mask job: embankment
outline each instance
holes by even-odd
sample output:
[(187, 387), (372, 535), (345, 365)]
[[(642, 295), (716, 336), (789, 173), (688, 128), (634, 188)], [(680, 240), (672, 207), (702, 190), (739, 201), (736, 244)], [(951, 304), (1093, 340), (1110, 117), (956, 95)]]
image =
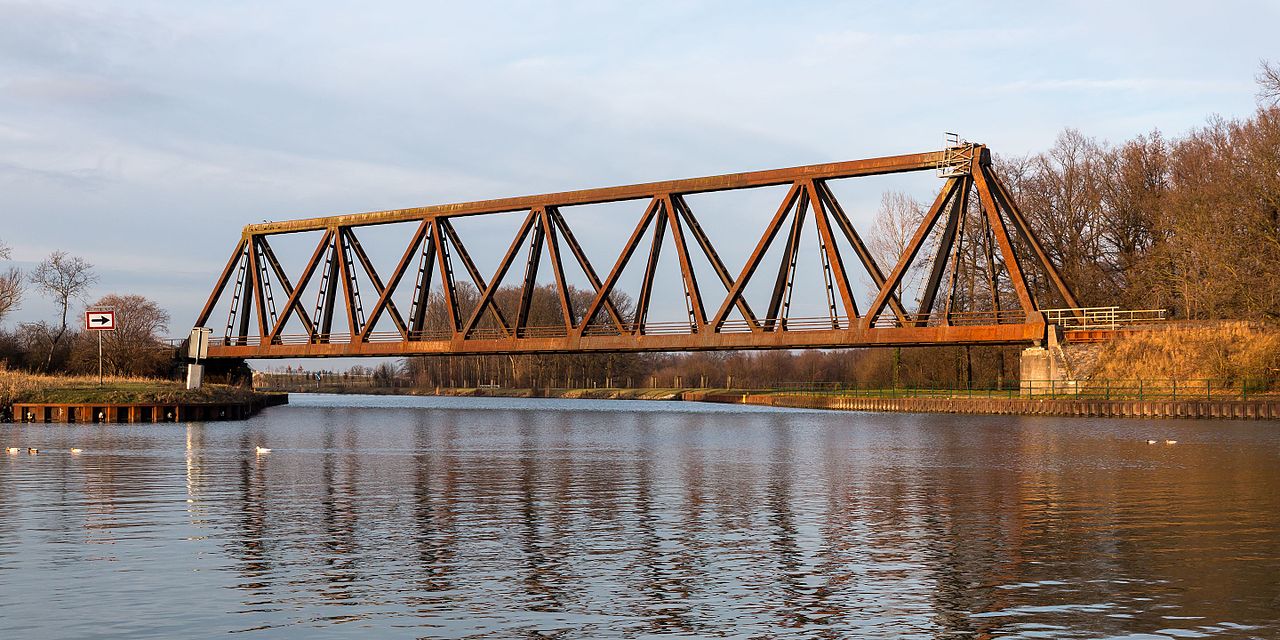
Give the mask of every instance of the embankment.
[(727, 393), (686, 394), (686, 400), (786, 407), (862, 411), (1083, 417), (1130, 418), (1186, 418), (1257, 419), (1280, 420), (1280, 397), (1245, 400), (1105, 400), (1095, 399), (965, 398), (892, 398), (793, 393), (773, 394)]

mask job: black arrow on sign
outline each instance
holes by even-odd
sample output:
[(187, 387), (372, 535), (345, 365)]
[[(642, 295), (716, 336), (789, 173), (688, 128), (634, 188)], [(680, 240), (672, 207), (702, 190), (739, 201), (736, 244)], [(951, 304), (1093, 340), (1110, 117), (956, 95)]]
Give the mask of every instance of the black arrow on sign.
[(109, 322), (108, 318), (104, 316), (98, 316), (91, 319), (91, 323), (100, 324), (105, 324)]

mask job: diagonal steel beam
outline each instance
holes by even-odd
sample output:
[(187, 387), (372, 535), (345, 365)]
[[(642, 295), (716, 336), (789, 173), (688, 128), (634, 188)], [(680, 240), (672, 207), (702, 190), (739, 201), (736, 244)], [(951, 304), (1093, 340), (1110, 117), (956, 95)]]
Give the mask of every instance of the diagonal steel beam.
[[(552, 221), (552, 215), (548, 213), (548, 208), (539, 208), (540, 224), (545, 231), (547, 248), (559, 296), (566, 331), (571, 332), (574, 326), (574, 314), (573, 303), (570, 297), (570, 289), (565, 277), (555, 225)], [(554, 212), (554, 208), (550, 209)]]
[(247, 240), (242, 237), (215, 283), (214, 289), (196, 319), (194, 327), (202, 327), (208, 320), (217, 302), (221, 297), (232, 274), (243, 256), (244, 248)]
[(1037, 312), (1038, 310), (1030, 291), (1010, 238), (1004, 221), (996, 204), (989, 184), (983, 171), (979, 170), (972, 173), (977, 191), (990, 224), (991, 229), (1001, 253), (1005, 268), (1009, 275), (1018, 297), (1022, 310), (1029, 315)]
[[(726, 292), (731, 291), (733, 287), (733, 281), (727, 268), (713, 245), (682, 196), (678, 194), (673, 194), (672, 199), (694, 238), (711, 264), (713, 270), (725, 288)], [(739, 296), (736, 303), (736, 307), (747, 322), (749, 327), (755, 330), (759, 328), (759, 324), (755, 315), (744, 297)], [(705, 318), (703, 324), (707, 324)]]
[[(476, 327), (486, 308), (492, 304), (493, 297), (510, 267), (515, 256), (532, 226), (533, 221), (536, 217), (534, 211), (530, 210), (508, 250), (504, 256), (493, 278), (483, 292), (477, 306), (468, 320), (463, 327), (462, 333), (464, 337), (469, 337)], [(510, 327), (504, 327), (509, 334)]]
[[(266, 237), (258, 238), (262, 252), (280, 283), (287, 300), (295, 299), (294, 294), (295, 289), (285, 271), (280, 264)], [(299, 305), (297, 309), (300, 318), (309, 335), (316, 331), (313, 321), (303, 308)], [(274, 340), (274, 327), (272, 327), (272, 336)], [(277, 325), (282, 324), (278, 320)], [(282, 311), (282, 316), (286, 313)]]
[[(822, 181), (814, 180), (815, 188), (821, 194), (823, 203), (834, 219), (855, 252), (871, 280), (873, 285), (878, 290), (883, 289), (886, 279), (877, 262), (826, 183)], [(895, 292), (891, 292), (888, 300), (888, 305), (899, 321), (906, 321), (906, 311)]]
[(1042, 267), (1046, 272), (1069, 308), (1075, 309), (1076, 317), (1083, 317), (1083, 312), (1072, 290), (1062, 277), (1059, 271), (1047, 254), (1034, 230), (1024, 217), (1007, 189), (992, 170), (985, 166), (980, 168), (989, 184), (994, 187), (993, 194), (998, 202), (1008, 213), (1021, 235), (1027, 242), (1035, 253)]
[[(452, 225), (448, 220), (441, 220), (440, 224), (449, 238), (449, 244), (454, 247), (469, 276), (479, 291), (485, 291), (488, 287), (484, 278), (479, 271), (462, 242), (460, 237)], [(511, 327), (497, 305), (488, 305), (491, 314), (502, 332), (507, 335), (511, 335)], [(456, 305), (456, 290), (453, 297)]]
[(927, 316), (931, 313), (942, 278), (947, 266), (949, 257), (952, 251), (960, 221), (965, 213), (963, 208), (967, 200), (966, 195), (972, 179), (964, 176), (958, 188), (959, 193), (953, 198), (941, 239), (937, 246), (926, 285), (921, 297), (916, 324), (927, 324)]
[[(603, 284), (568, 225), (557, 208), (547, 208), (548, 215), (554, 222), (580, 267), (583, 271), (593, 289), (593, 293), (598, 293), (603, 288)], [(619, 332), (623, 331), (624, 323), (621, 314), (612, 300), (606, 296), (603, 301), (603, 305), (607, 313)], [(579, 320), (584, 325), (590, 322), (592, 316), (585, 316)]]
[[(655, 197), (650, 200), (645, 210), (613, 267), (596, 294), (588, 308), (577, 331), (578, 338), (582, 336), (611, 293), (621, 273), (625, 268), (637, 248), (640, 239), (650, 222), (655, 216), (660, 200)], [(618, 326), (621, 331), (623, 326)]]
[(664, 194), (663, 199), (663, 205), (671, 231), (681, 268), (687, 308), (691, 316), (691, 321), (695, 331), (706, 324), (706, 316), (699, 289), (696, 276), (689, 254), (676, 204), (670, 194)]
[[(789, 211), (799, 195), (799, 188), (798, 183), (793, 183), (784, 199), (749, 258), (739, 275), (734, 281), (726, 298), (710, 323), (714, 331), (719, 331), (726, 319), (729, 310), (742, 295), (747, 283), (758, 267), (760, 262), (777, 234)], [(759, 326), (752, 326), (753, 331), (759, 330)]]
[(851, 323), (858, 316), (857, 308), (847, 275), (842, 257), (835, 242), (835, 238), (830, 226), (826, 207), (816, 185), (813, 181), (805, 181), (805, 187), (814, 211), (815, 222), (821, 237), (834, 280), (834, 284), (842, 299), (845, 313)]
[(899, 285), (907, 270), (922, 247), (926, 238), (935, 225), (945, 205), (957, 189), (960, 178), (953, 177), (949, 179), (922, 221), (897, 263), (894, 269), (881, 287), (875, 299), (863, 320), (863, 328), (870, 328), (885, 307), (889, 297)]
[(374, 287), (378, 298), (365, 321), (358, 337), (361, 342), (367, 339), (384, 309), (388, 312), (402, 338), (408, 339), (408, 326), (391, 297), (398, 285), (427, 228), (427, 224), (424, 220), (417, 228), (411, 238), (410, 244), (395, 267), (388, 282), (384, 285), (373, 264), (354, 233), (348, 235), (358, 259)]

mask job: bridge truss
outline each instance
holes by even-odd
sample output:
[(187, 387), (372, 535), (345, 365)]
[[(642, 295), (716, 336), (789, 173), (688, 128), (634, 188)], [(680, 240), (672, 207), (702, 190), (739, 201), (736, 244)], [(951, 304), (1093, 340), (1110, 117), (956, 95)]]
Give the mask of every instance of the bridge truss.
[[(1018, 344), (1043, 339), (1047, 322), (1027, 277), (1030, 264), (1064, 308), (1080, 306), (1006, 188), (992, 170), (989, 150), (981, 145), (965, 143), (934, 152), (523, 197), (247, 225), (195, 324), (208, 327), (216, 307), (228, 306), (226, 327), (210, 346), (210, 358), (250, 358), (775, 349), (964, 344)], [(885, 273), (828, 184), (841, 179), (916, 171), (934, 171), (945, 182), (897, 261)], [(772, 186), (788, 188), (743, 266), (731, 271), (699, 222), (685, 196)], [(563, 208), (610, 202), (638, 202), (639, 219), (607, 271), (598, 271), (562, 213)], [(462, 217), (514, 214), (524, 219), (493, 274), (482, 273), (453, 224)], [(966, 233), (988, 239), (992, 300), (981, 309), (955, 309), (960, 244)], [(814, 225), (828, 313), (816, 318), (790, 318), (805, 219)], [(656, 268), (668, 233), (678, 259), (687, 319), (677, 322), (650, 322)], [(356, 234), (370, 227), (397, 223), (413, 229), (393, 270), (381, 274)], [(271, 244), (279, 235), (309, 233), (320, 236), (304, 266), (291, 275)], [(543, 256), (550, 262), (560, 321), (533, 323), (530, 319)], [(762, 307), (751, 305), (745, 291), (779, 238), (783, 242), (770, 296)], [(904, 277), (918, 260), (926, 274), (913, 310), (900, 298)], [(855, 262), (872, 284), (875, 294), (867, 308), (859, 308), (852, 284)], [(639, 288), (623, 292), (619, 275), (644, 252)], [(576, 264), (589, 284), (586, 297), (573, 295), (565, 276), (567, 264)], [(499, 304), (499, 288), (522, 265), (515, 303)], [(1002, 273), (1018, 304), (1002, 309), (995, 280)]]

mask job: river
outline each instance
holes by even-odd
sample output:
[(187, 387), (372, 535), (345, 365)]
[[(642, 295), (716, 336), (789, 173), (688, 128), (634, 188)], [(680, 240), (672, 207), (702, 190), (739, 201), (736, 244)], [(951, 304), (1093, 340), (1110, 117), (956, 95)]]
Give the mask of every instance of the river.
[(23, 448), (0, 456), (0, 625), (6, 638), (171, 638), (239, 636), (254, 638), (730, 637), (735, 638), (1063, 638), (1280, 637), (1280, 424), (1273, 422), (1107, 420), (830, 412), (670, 402), (294, 395), (291, 403), (242, 422), (147, 425), (0, 425), (0, 446)]

